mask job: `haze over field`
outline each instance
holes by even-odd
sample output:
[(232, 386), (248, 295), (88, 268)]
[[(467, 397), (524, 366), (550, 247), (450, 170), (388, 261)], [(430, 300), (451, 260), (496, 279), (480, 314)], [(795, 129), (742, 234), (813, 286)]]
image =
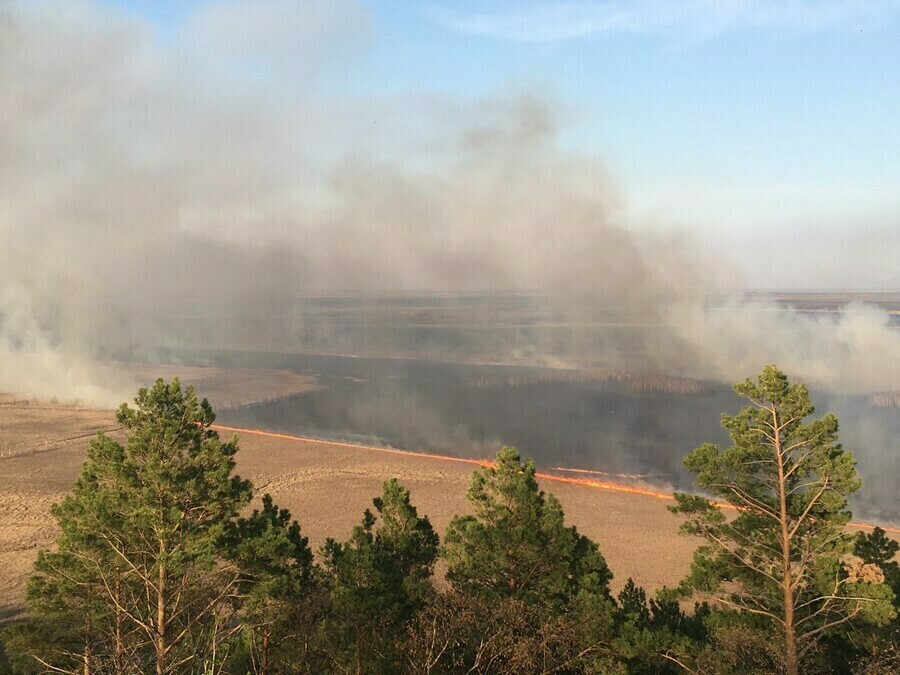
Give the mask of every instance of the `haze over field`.
[[(439, 83), (389, 82), (383, 73), (387, 35), (371, 3), (340, 0), (233, 2), (220, 0), (144, 11), (107, 2), (38, 2), (0, 4), (0, 350), (27, 354), (0, 359), (0, 389), (109, 403), (121, 401), (132, 385), (90, 364), (96, 358), (152, 358), (160, 348), (185, 345), (177, 317), (216, 316), (238, 348), (279, 349), (292, 337), (252, 333), (246, 317), (285, 315), (315, 294), (512, 292), (538, 295), (574, 331), (564, 355), (536, 354), (534, 361), (564, 367), (582, 365), (577, 327), (607, 320), (665, 329), (665, 339), (644, 341), (642, 359), (645, 369), (732, 382), (774, 361), (793, 376), (841, 393), (900, 389), (900, 333), (883, 310), (855, 304), (838, 313), (807, 315), (784, 312), (764, 299), (745, 300), (740, 289), (774, 285), (896, 287), (900, 232), (892, 202), (863, 195), (858, 218), (819, 228), (818, 194), (807, 194), (808, 220), (794, 204), (795, 225), (776, 235), (781, 220), (749, 232), (754, 200), (735, 197), (732, 221), (711, 206), (696, 227), (670, 203), (653, 212), (640, 179), (634, 206), (628, 176), (612, 169), (622, 156), (604, 156), (581, 110), (566, 98), (567, 85), (545, 87), (553, 56), (534, 51), (535, 72), (511, 70), (507, 82), (465, 91)], [(656, 58), (685, 59), (724, 32), (748, 35), (767, 27), (831, 39), (860, 24), (877, 35), (894, 27), (894, 2), (858, 14), (841, 2), (740, 10), (726, 22), (703, 2), (685, 5), (711, 27), (687, 42), (669, 41), (681, 18), (648, 27), (624, 18), (615, 30), (657, 33)], [(572, 38), (561, 15), (550, 33), (528, 34), (533, 17), (495, 13), (469, 17), (464, 5), (450, 13), (419, 7), (394, 11), (443, 37), (435, 48), (452, 59), (451, 40), (481, 50), (472, 40), (532, 40), (557, 43)], [(605, 342), (599, 346), (605, 364), (622, 362), (620, 346)], [(686, 156), (671, 158), (666, 169), (675, 186)], [(699, 204), (713, 204), (723, 192), (703, 195), (702, 184), (694, 189)], [(599, 8), (592, 35), (606, 32)], [(759, 205), (764, 220), (775, 202)]]
[(443, 673), (900, 673), (900, 446), (900, 0), (0, 0), (0, 672)]

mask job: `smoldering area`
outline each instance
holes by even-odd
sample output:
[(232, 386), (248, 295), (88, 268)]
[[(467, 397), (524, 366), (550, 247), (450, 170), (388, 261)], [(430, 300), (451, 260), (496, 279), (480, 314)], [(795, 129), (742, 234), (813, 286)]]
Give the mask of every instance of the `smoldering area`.
[[(690, 490), (693, 478), (682, 467), (682, 456), (702, 442), (729, 443), (719, 423), (722, 412), (734, 413), (744, 402), (724, 382), (671, 375), (664, 369), (648, 367), (643, 350), (678, 338), (671, 329), (608, 321), (574, 327), (556, 320), (542, 299), (525, 295), (506, 296), (469, 294), (464, 296), (318, 297), (279, 314), (247, 321), (285, 340), (277, 350), (197, 347), (168, 348), (156, 356), (165, 361), (236, 368), (287, 368), (316, 379), (317, 386), (313, 391), (219, 411), (219, 420), (225, 425), (458, 456), (488, 458), (504, 444), (514, 445), (546, 470), (558, 467), (632, 476), (606, 476), (630, 484)], [(900, 396), (889, 394), (847, 394), (816, 388), (811, 393), (819, 415), (832, 410), (842, 421), (841, 441), (856, 455), (865, 487), (852, 503), (857, 516), (894, 523), (900, 516), (895, 497), (894, 440), (900, 430)], [(806, 294), (804, 311), (834, 313), (833, 300)], [(197, 334), (216, 335), (216, 321), (195, 316), (189, 324)], [(567, 352), (574, 332), (579, 334), (577, 353)], [(617, 360), (603, 363), (613, 345)]]

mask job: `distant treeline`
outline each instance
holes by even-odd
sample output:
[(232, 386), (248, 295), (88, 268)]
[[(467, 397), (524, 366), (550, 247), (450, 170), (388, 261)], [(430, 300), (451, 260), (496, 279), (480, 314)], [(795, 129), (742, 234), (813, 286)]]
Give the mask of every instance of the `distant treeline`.
[(884, 408), (900, 408), (900, 393), (896, 392), (877, 392), (869, 395), (869, 401), (871, 405)]
[(578, 370), (548, 369), (544, 372), (530, 372), (524, 375), (513, 374), (476, 377), (468, 385), (481, 389), (520, 387), (551, 383), (586, 384), (597, 382), (621, 382), (627, 392), (643, 394), (669, 394), (688, 395), (701, 394), (709, 391), (709, 387), (700, 381), (655, 374), (642, 374), (620, 370)]
[[(677, 588), (660, 590), (652, 598), (629, 579), (617, 597), (610, 592), (611, 573), (597, 544), (567, 524), (558, 499), (539, 490), (534, 463), (503, 447), (492, 466), (475, 471), (468, 493), (473, 513), (454, 517), (441, 539), (396, 479), (389, 480), (345, 540), (330, 540), (313, 553), (297, 522), (266, 493), (257, 503), (252, 483), (234, 474), (237, 438), (224, 442), (211, 427), (215, 417), (210, 405), (176, 380), (139, 391), (134, 407), (123, 404), (116, 415), (127, 436), (124, 444), (98, 433), (73, 492), (51, 510), (61, 530), (55, 549), (40, 552), (28, 588), (28, 618), (3, 628), (4, 668), (11, 673), (234, 673), (544, 673), (900, 673), (897, 544), (877, 528), (872, 534), (847, 534), (846, 497), (861, 487), (852, 456), (840, 447), (834, 415), (805, 422), (813, 412), (806, 389), (769, 365), (757, 379), (734, 386), (750, 405), (723, 420), (734, 447), (700, 446), (684, 459), (708, 498), (678, 493), (672, 510), (683, 519), (683, 531), (700, 539), (690, 574)], [(654, 555), (650, 532), (642, 555)]]

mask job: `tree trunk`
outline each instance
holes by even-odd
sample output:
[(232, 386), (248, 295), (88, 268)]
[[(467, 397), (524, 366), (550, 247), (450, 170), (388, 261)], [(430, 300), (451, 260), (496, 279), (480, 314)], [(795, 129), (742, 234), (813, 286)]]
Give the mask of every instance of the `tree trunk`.
[(787, 675), (799, 675), (798, 652), (797, 652), (793, 605), (793, 594), (792, 589), (788, 587), (790, 576), (787, 576), (785, 583), (784, 599), (785, 607), (785, 637), (786, 659), (786, 671)]
[(783, 446), (780, 436), (780, 423), (777, 411), (773, 405), (773, 426), (778, 472), (778, 484), (780, 515), (783, 585), (783, 598), (785, 641), (785, 665), (787, 675), (799, 675), (799, 669), (795, 626), (792, 569), (790, 555), (790, 538), (787, 505), (787, 480), (785, 474)]
[(87, 617), (87, 629), (83, 652), (83, 658), (82, 675), (91, 675), (93, 669), (92, 666), (92, 657), (91, 646), (94, 638), (93, 633), (93, 627), (92, 616), (89, 610)]
[(121, 580), (117, 579), (115, 583), (116, 604), (115, 617), (114, 669), (115, 675), (123, 675), (125, 671), (124, 662), (124, 646), (122, 630), (123, 630), (123, 613), (120, 608), (121, 600)]
[(156, 643), (155, 647), (156, 655), (156, 671), (157, 675), (165, 675), (166, 671), (166, 654), (168, 646), (166, 642), (166, 605), (165, 601), (166, 583), (166, 568), (164, 560), (165, 554), (165, 544), (160, 542), (160, 559), (158, 565), (157, 606), (156, 631)]

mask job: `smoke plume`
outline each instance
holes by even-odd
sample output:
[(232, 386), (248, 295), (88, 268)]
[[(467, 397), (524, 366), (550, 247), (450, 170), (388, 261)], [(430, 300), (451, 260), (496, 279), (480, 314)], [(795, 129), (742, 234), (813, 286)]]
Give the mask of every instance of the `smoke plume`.
[[(900, 334), (879, 310), (857, 306), (833, 318), (809, 318), (761, 301), (709, 302), (735, 286), (733, 275), (689, 238), (636, 233), (629, 220), (626, 196), (596, 157), (560, 149), (557, 139), (566, 114), (553, 99), (524, 90), (473, 101), (427, 94), (358, 98), (334, 95), (327, 79), (365, 58), (372, 31), (366, 12), (349, 0), (209, 2), (167, 33), (125, 14), (87, 2), (13, 2), (0, 8), (0, 346), (0, 390), (106, 402), (120, 399), (122, 383), (91, 365), (98, 359), (149, 358), (158, 350), (191, 342), (261, 349), (300, 344), (300, 337), (266, 334), (246, 317), (288, 315), (310, 295), (333, 293), (534, 293), (570, 328), (561, 353), (540, 355), (561, 365), (636, 365), (623, 344), (587, 338), (579, 328), (617, 320), (664, 331), (664, 338), (642, 341), (639, 366), (678, 374), (735, 381), (774, 361), (794, 376), (839, 391), (897, 390), (900, 379)], [(197, 315), (217, 317), (216, 329), (186, 329)], [(317, 326), (294, 324), (292, 330), (308, 336)]]

